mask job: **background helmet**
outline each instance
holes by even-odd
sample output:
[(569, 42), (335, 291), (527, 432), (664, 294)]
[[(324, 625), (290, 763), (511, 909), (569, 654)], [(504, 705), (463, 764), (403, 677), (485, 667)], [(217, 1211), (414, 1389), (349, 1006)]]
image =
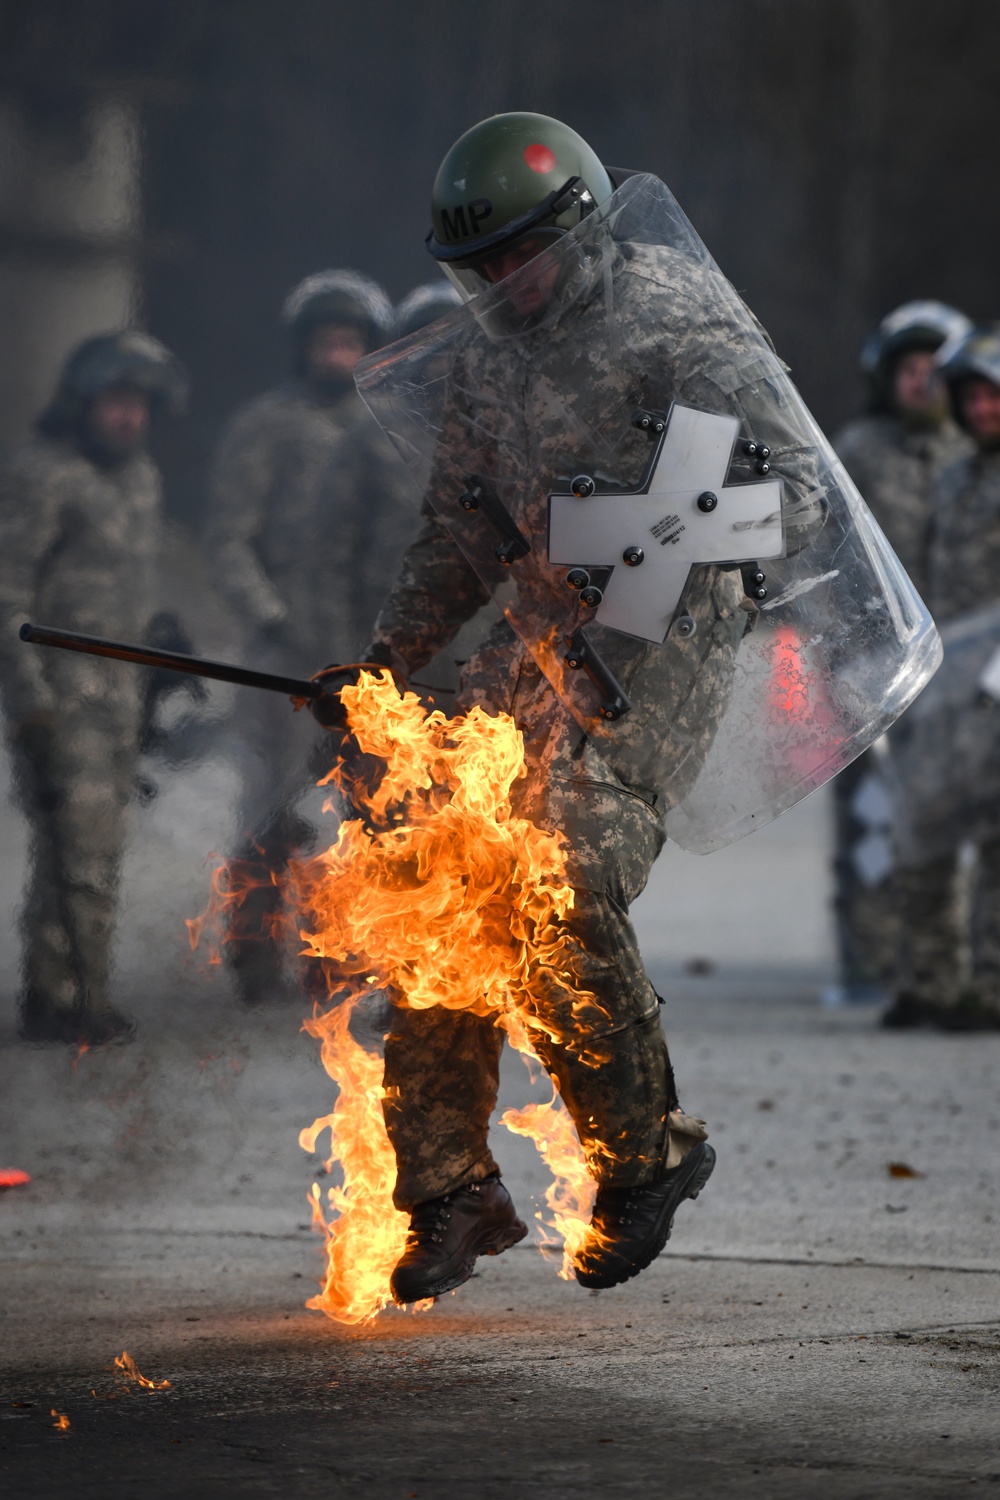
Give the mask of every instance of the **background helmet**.
[(283, 305), (281, 317), (300, 350), (314, 328), (324, 323), (336, 323), (359, 328), (369, 352), (380, 346), (388, 335), (392, 323), (393, 311), (389, 297), (377, 282), (353, 270), (324, 270), (308, 276), (289, 293)]
[(610, 175), (590, 146), (568, 126), (548, 116), (524, 112), (496, 115), (471, 128), (452, 146), (439, 168), (432, 193), (432, 229), (427, 238), (428, 249), (468, 296), (483, 283), (456, 275), (511, 247), (528, 234), (566, 233), (614, 191)]
[(74, 349), (64, 365), (54, 399), (38, 421), (39, 428), (48, 436), (59, 436), (77, 427), (91, 401), (110, 386), (126, 385), (142, 391), (149, 397), (151, 410), (155, 415), (163, 409), (177, 415), (185, 409), (188, 395), (188, 381), (182, 365), (163, 344), (145, 332), (129, 330), (118, 333), (91, 337)]
[(951, 409), (956, 422), (965, 427), (959, 395), (961, 384), (971, 378), (985, 378), (1000, 389), (1000, 323), (975, 327), (958, 341), (942, 348), (939, 360), (939, 369), (947, 387)]
[(420, 285), (408, 293), (397, 306), (392, 334), (393, 339), (402, 339), (434, 321), (461, 304), (462, 299), (456, 289), (447, 281), (441, 280)]
[(892, 383), (895, 365), (901, 354), (914, 350), (937, 352), (945, 344), (952, 346), (972, 329), (973, 325), (967, 317), (949, 305), (934, 300), (922, 300), (904, 303), (885, 316), (868, 336), (861, 350), (860, 367), (869, 385), (869, 406), (874, 413), (892, 410)]

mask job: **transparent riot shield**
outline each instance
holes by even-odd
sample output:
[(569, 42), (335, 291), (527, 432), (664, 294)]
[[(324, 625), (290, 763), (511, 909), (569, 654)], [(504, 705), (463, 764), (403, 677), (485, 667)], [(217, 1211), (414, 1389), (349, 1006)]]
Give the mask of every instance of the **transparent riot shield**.
[(657, 793), (671, 838), (692, 851), (709, 852), (762, 825), (827, 780), (880, 736), (916, 696), (939, 662), (940, 642), (921, 601), (752, 314), (720, 272), (666, 187), (654, 177), (633, 177), (571, 233), (552, 238), (518, 271), (427, 329), (362, 361), (356, 376), (361, 394), (411, 470), (415, 483), (552, 685), (622, 782)]
[(918, 865), (957, 851), (962, 842), (991, 840), (1000, 836), (1000, 659), (1000, 605), (993, 604), (944, 624), (941, 630), (944, 652), (942, 670), (889, 736), (888, 771), (893, 798), (896, 854), (903, 865)]

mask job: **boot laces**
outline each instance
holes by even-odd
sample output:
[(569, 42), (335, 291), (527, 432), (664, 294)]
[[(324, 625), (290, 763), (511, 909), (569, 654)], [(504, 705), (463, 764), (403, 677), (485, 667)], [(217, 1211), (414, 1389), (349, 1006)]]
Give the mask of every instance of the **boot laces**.
[(631, 1223), (631, 1214), (646, 1190), (643, 1186), (635, 1185), (628, 1188), (607, 1187), (598, 1189), (592, 1221), (608, 1228), (614, 1226), (626, 1227)]
[(441, 1232), (449, 1221), (452, 1210), (451, 1197), (446, 1197), (419, 1204), (412, 1210), (407, 1242), (409, 1246), (418, 1247), (431, 1242), (440, 1242)]

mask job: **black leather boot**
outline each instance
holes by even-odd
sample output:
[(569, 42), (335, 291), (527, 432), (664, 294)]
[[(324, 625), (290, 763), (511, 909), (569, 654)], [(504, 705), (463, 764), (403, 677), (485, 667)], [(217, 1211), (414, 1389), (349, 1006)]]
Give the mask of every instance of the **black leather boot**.
[(406, 1248), (391, 1277), (391, 1290), (396, 1303), (401, 1305), (444, 1294), (469, 1280), (479, 1254), (496, 1255), (524, 1239), (528, 1227), (519, 1219), (509, 1194), (496, 1174), (481, 1182), (470, 1184), (443, 1197), (420, 1204), (413, 1209)]
[(683, 1201), (697, 1197), (709, 1179), (716, 1161), (714, 1149), (703, 1142), (693, 1148), (677, 1166), (664, 1172), (657, 1182), (633, 1187), (599, 1187), (591, 1220), (591, 1233), (577, 1257), (574, 1268), (577, 1281), (585, 1287), (597, 1289), (609, 1288), (639, 1274), (659, 1255), (669, 1238), (676, 1209)]

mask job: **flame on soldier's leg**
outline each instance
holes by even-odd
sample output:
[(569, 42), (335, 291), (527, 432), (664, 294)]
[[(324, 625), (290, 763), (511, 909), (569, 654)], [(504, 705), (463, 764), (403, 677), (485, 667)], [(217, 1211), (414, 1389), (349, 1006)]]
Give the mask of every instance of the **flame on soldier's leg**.
[(365, 1322), (390, 1301), (389, 1277), (405, 1246), (408, 1219), (394, 1208), (391, 1198), (396, 1165), (382, 1118), (382, 1060), (378, 1054), (368, 1052), (349, 1033), (352, 1006), (344, 1004), (323, 1012), (319, 1010), (303, 1027), (320, 1041), (323, 1066), (339, 1088), (333, 1111), (300, 1133), (301, 1148), (314, 1153), (319, 1135), (330, 1130), (329, 1171), (339, 1166), (343, 1183), (329, 1187), (325, 1197), (335, 1217), (327, 1219), (318, 1182), (312, 1188), (313, 1223), (326, 1235), (326, 1270), (321, 1292), (306, 1304), (344, 1323)]
[[(327, 1222), (318, 1186), (313, 1193), (314, 1218), (327, 1235), (327, 1272), (322, 1291), (308, 1304), (343, 1322), (366, 1321), (390, 1301), (389, 1276), (406, 1243), (407, 1218), (391, 1204), (395, 1165), (382, 1114), (382, 1061), (351, 1037), (350, 1015), (373, 987), (389, 990), (398, 1003), (421, 1009), (437, 1005), (495, 1015), (521, 1050), (531, 1054), (531, 1034), (543, 1025), (529, 1003), (544, 983), (572, 987), (561, 920), (573, 906), (562, 839), (513, 814), (509, 794), (524, 770), (522, 737), (508, 715), (490, 716), (478, 708), (453, 719), (426, 711), (414, 694), (400, 695), (390, 677), (367, 674), (342, 694), (355, 742), (365, 756), (377, 756), (383, 767), (376, 787), (359, 793), (359, 779), (334, 771), (362, 815), (342, 821), (335, 844), (323, 853), (290, 866), (290, 897), (300, 916), (306, 955), (325, 963), (331, 984), (331, 1008), (319, 1007), (304, 1027), (321, 1041), (323, 1064), (340, 1089), (336, 1107), (301, 1135), (308, 1151), (327, 1128), (332, 1140), (329, 1168), (342, 1173), (342, 1182), (327, 1191), (335, 1217)], [(571, 1254), (585, 1236), (592, 1190), (583, 1151), (564, 1105), (555, 1096), (549, 1104), (507, 1114), (512, 1129), (532, 1139), (558, 1179), (547, 1195), (555, 1229)], [(583, 1036), (556, 1038), (560, 1043), (587, 1056)], [(578, 995), (575, 1013), (587, 1011), (587, 997)]]
[(507, 1109), (500, 1119), (507, 1129), (532, 1140), (553, 1177), (545, 1193), (545, 1202), (551, 1216), (548, 1222), (540, 1211), (536, 1216), (542, 1225), (545, 1246), (562, 1243), (562, 1262), (559, 1273), (564, 1280), (573, 1280), (573, 1262), (591, 1233), (589, 1222), (597, 1188), (587, 1166), (574, 1125), (556, 1090), (552, 1099), (545, 1103), (531, 1103), (520, 1109)]
[[(289, 866), (284, 893), (307, 958), (322, 965), (327, 978), (328, 1004), (318, 1003), (303, 1028), (320, 1041), (324, 1067), (339, 1089), (334, 1109), (301, 1132), (300, 1143), (310, 1153), (329, 1129), (331, 1187), (311, 1191), (313, 1221), (326, 1237), (326, 1270), (320, 1293), (306, 1304), (346, 1324), (368, 1321), (390, 1302), (389, 1277), (404, 1248), (409, 1219), (392, 1205), (395, 1160), (383, 1119), (383, 1060), (351, 1035), (350, 1020), (373, 991), (389, 991), (397, 1003), (421, 1009), (437, 1005), (495, 1016), (521, 1054), (533, 1059), (532, 1035), (557, 1042), (586, 1064), (603, 1060), (587, 1043), (588, 1025), (604, 1015), (594, 997), (574, 986), (563, 919), (573, 907), (563, 839), (512, 813), (511, 788), (525, 773), (522, 737), (509, 715), (490, 716), (478, 708), (453, 719), (427, 712), (415, 694), (400, 695), (390, 676), (362, 673), (358, 685), (342, 690), (354, 740), (366, 760), (329, 774), (359, 815), (342, 821), (332, 848)], [(551, 1102), (505, 1113), (504, 1124), (532, 1140), (555, 1177), (546, 1194), (548, 1242), (564, 1242), (564, 1276), (587, 1231), (594, 1188), (575, 1128), (556, 1090)], [(216, 864), (208, 910), (188, 925), (193, 949), (204, 937), (214, 961), (232, 929), (232, 916), (260, 883), (253, 869), (234, 859)], [(556, 1034), (532, 1002), (553, 986), (572, 993), (573, 1034)]]

